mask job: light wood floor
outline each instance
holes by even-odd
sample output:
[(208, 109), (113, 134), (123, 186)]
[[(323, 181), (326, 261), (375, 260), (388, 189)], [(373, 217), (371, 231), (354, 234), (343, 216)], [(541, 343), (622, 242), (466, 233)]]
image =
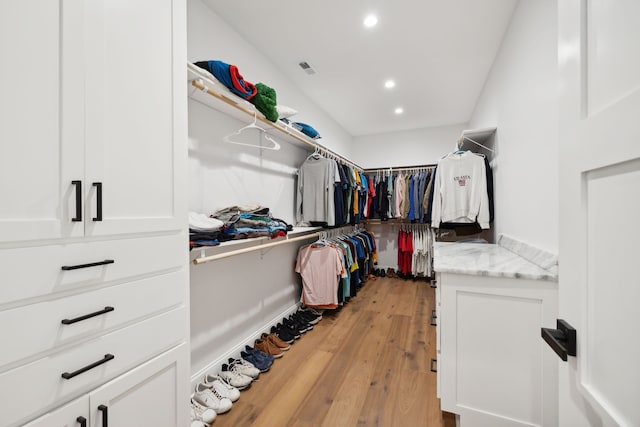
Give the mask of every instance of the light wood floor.
[(231, 411), (217, 417), (213, 427), (285, 427), (349, 426), (418, 427), (452, 427), (456, 424), (453, 415), (441, 412), (439, 401), (436, 397), (436, 374), (430, 371), (430, 359), (435, 357), (435, 327), (430, 326), (430, 316), (434, 303), (434, 290), (425, 282), (386, 278), (368, 281), (353, 300), (336, 312), (326, 311), (322, 321), (311, 331), (303, 335), (281, 359), (276, 360), (270, 371), (261, 375), (251, 388), (243, 392)]

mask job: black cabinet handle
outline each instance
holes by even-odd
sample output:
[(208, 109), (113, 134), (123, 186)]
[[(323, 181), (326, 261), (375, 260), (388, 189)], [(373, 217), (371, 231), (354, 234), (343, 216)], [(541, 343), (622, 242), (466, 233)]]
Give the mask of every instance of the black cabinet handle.
[(435, 289), (436, 287), (437, 289), (437, 280), (434, 279), (430, 281), (430, 287)]
[(87, 421), (85, 417), (79, 416), (76, 420), (80, 425), (80, 427), (86, 427), (87, 425)]
[(432, 313), (430, 325), (433, 326), (437, 326), (436, 319), (437, 319), (436, 310), (432, 310)]
[(103, 310), (98, 311), (88, 314), (76, 318), (70, 319), (64, 319), (60, 322), (63, 324), (68, 325), (75, 323), (94, 317), (113, 311), (114, 311), (114, 307), (109, 306), (105, 306)]
[(108, 427), (108, 407), (105, 405), (99, 405), (98, 408), (98, 410), (102, 412), (102, 427)]
[[(431, 359), (430, 366), (430, 371), (436, 373), (437, 373), (437, 359)], [(435, 369), (434, 366), (434, 365), (436, 365)]]
[(82, 221), (82, 181), (78, 180), (73, 180), (71, 184), (75, 186), (75, 217), (72, 218), (71, 221), (78, 222)]
[(93, 263), (84, 264), (69, 266), (62, 266), (61, 269), (65, 271), (79, 269), (97, 266), (105, 265), (110, 264), (112, 264), (116, 261), (107, 259), (107, 260), (102, 261)]
[(577, 345), (576, 338), (576, 330), (565, 321), (561, 319), (557, 319), (557, 329), (541, 328), (541, 335), (542, 337), (563, 361), (567, 361), (567, 356), (576, 356)]
[(96, 215), (97, 216), (92, 218), (93, 221), (102, 221), (102, 183), (100, 182), (95, 182), (91, 184), (93, 185), (92, 186), (96, 187), (96, 210), (97, 208)]
[(61, 374), (62, 378), (67, 379), (67, 380), (90, 370), (109, 361), (114, 359), (116, 357), (111, 354), (106, 354), (103, 359), (100, 360), (71, 373), (67, 372)]

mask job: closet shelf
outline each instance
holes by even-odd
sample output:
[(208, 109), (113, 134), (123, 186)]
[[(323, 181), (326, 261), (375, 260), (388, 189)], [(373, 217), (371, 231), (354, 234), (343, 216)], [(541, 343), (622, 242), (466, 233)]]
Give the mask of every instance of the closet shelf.
[(210, 78), (196, 70), (198, 66), (188, 63), (189, 97), (198, 102), (213, 109), (235, 118), (247, 124), (252, 123), (255, 119), (267, 126), (266, 130), (280, 140), (296, 146), (319, 151), (327, 156), (332, 157), (360, 170), (363, 168), (339, 154), (325, 147), (296, 129), (280, 121), (271, 122), (248, 101), (236, 95), (215, 79)]
[(288, 232), (287, 236), (274, 239), (267, 237), (260, 237), (222, 242), (220, 245), (211, 247), (200, 247), (192, 249), (190, 258), (193, 264), (197, 265), (254, 251), (267, 249), (278, 245), (292, 243), (296, 241), (318, 237), (318, 230), (322, 230), (322, 227), (294, 227), (292, 231)]

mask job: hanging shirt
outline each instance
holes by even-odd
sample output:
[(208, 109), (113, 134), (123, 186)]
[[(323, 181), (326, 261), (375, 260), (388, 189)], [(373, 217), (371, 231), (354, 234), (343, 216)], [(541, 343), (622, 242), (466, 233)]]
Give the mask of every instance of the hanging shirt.
[(335, 225), (335, 201), (334, 196), (335, 188), (335, 184), (340, 182), (340, 176), (337, 163), (333, 160), (322, 157), (318, 155), (312, 155), (308, 157), (300, 168), (298, 176), (296, 222), (325, 222), (330, 226)]
[(308, 245), (300, 248), (297, 257), (295, 271), (301, 275), (303, 287), (302, 294), (302, 298), (305, 305), (312, 306), (337, 305), (338, 281), (343, 271), (342, 257), (335, 247), (327, 246)]
[(484, 158), (468, 151), (461, 154), (452, 154), (439, 161), (435, 184), (432, 211), (432, 227), (439, 228), (441, 222), (473, 223), (477, 221), (481, 228), (488, 229), (490, 217), (487, 190), (487, 184)]

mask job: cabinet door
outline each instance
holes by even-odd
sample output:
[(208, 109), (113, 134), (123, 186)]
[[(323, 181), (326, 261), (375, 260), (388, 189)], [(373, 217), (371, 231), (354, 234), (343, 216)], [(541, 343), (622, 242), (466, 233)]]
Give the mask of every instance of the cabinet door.
[(71, 180), (83, 180), (84, 172), (82, 86), (82, 9), (80, 0), (60, 2), (46, 0), (0, 1), (0, 55), (3, 65), (0, 69), (0, 170), (0, 240), (4, 243), (82, 235), (84, 223), (70, 220), (76, 215), (76, 186), (72, 185)]
[[(186, 221), (186, 131), (185, 10), (184, 0), (95, 0), (86, 3), (86, 173), (90, 191), (88, 195), (86, 231), (88, 235), (99, 235), (179, 229)], [(101, 190), (102, 220), (93, 220), (98, 218), (99, 194)]]
[(164, 427), (184, 427), (189, 422), (188, 363), (189, 357), (187, 344), (182, 344), (119, 377), (90, 393), (90, 407), (91, 427), (145, 426)]
[(89, 417), (88, 413), (89, 405), (89, 396), (83, 396), (66, 405), (46, 414), (27, 424), (23, 427), (85, 427), (89, 426)]

